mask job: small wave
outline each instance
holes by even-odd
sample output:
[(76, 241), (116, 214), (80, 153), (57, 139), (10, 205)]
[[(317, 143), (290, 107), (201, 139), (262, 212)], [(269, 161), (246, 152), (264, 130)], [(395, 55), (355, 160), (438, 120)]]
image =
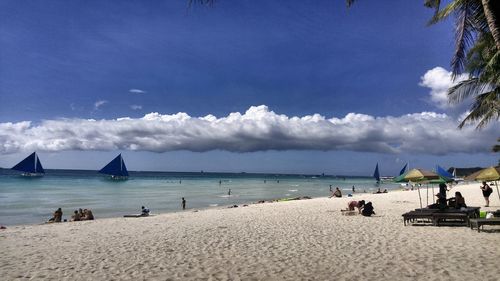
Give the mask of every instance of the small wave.
[(210, 207), (215, 207), (219, 205), (220, 204), (209, 204)]
[(292, 189), (287, 191), (291, 192), (297, 192), (299, 190), (295, 189)]

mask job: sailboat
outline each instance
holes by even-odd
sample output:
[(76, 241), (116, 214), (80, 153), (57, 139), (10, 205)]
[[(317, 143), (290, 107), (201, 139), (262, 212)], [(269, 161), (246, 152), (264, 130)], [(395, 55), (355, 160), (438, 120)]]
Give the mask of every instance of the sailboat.
[(460, 182), (464, 181), (464, 178), (460, 177), (457, 177), (456, 174), (456, 168), (454, 168), (453, 171), (452, 175), (455, 182)]
[(99, 171), (99, 173), (110, 175), (112, 180), (124, 180), (128, 179), (129, 174), (128, 173), (126, 166), (122, 157), (120, 153), (117, 157), (116, 157)]
[(407, 162), (401, 170), (400, 169), (399, 176), (403, 175), (406, 171), (408, 164)]
[(20, 176), (29, 177), (39, 177), (43, 176), (45, 172), (37, 155), (35, 151), (33, 153), (20, 162), (11, 169), (23, 172)]
[(440, 166), (438, 165), (436, 165), (436, 169), (435, 172), (440, 176), (448, 179), (452, 179), (455, 177), (451, 174), (446, 170)]
[(380, 176), (379, 171), (378, 164), (377, 162), (376, 166), (373, 176), (376, 180), (376, 183), (379, 184), (381, 180), (380, 181)]

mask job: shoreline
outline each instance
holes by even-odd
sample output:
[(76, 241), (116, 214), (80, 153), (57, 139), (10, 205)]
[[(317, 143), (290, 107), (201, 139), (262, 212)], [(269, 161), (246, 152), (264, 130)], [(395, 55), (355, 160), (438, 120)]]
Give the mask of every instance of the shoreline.
[[(369, 278), (373, 280), (495, 280), (500, 274), (500, 270), (493, 261), (500, 259), (500, 228), (491, 226), (479, 233), (467, 227), (404, 226), (401, 214), (419, 207), (417, 190), (404, 192), (391, 192), (383, 194), (363, 194), (359, 196), (338, 198), (319, 198), (249, 205), (248, 207), (203, 209), (196, 212), (191, 210), (134, 219), (122, 218), (110, 218), (70, 223), (13, 226), (0, 231), (0, 245), (5, 252), (0, 258), (0, 274), (8, 280), (26, 279), (119, 280), (190, 280), (207, 279), (230, 280), (349, 280)], [(376, 214), (372, 217), (342, 215), (340, 210), (347, 207), (347, 201), (361, 199), (373, 202)], [(452, 192), (461, 191), (469, 206), (484, 206), (484, 201), (477, 184), (453, 187)], [(498, 197), (492, 197), (490, 208), (480, 208), (492, 211), (500, 208)]]
[[(186, 212), (197, 212), (214, 209), (230, 209), (234, 207), (231, 206), (238, 206), (234, 208), (237, 208), (246, 207), (257, 204), (279, 203), (291, 201), (307, 200), (318, 199), (334, 199), (327, 196), (312, 197), (308, 196), (299, 196), (295, 197), (288, 197), (273, 199), (263, 199), (256, 202), (255, 201), (241, 202), (238, 204), (229, 204), (225, 205), (209, 206), (198, 208), (188, 208), (185, 210), (174, 210), (165, 212), (157, 213), (152, 212), (150, 216), (157, 216), (161, 215), (181, 213)], [(385, 193), (378, 193), (358, 192), (351, 195), (353, 196), (344, 196), (340, 198), (334, 198), (337, 199), (341, 199), (350, 198), (350, 200), (354, 200), (354, 198), (365, 195), (381, 195), (390, 193), (395, 192), (399, 192), (410, 191), (412, 190), (396, 189), (392, 189)], [(1, 224), (1, 226), (8, 227), (25, 226), (42, 225), (51, 224), (53, 223), (41, 222), (40, 223), (24, 224)], [(95, 220), (113, 219), (122, 218), (125, 214), (118, 216), (106, 216), (100, 217), (99, 214), (94, 213)], [(63, 215), (63, 220), (67, 220), (54, 224), (67, 223), (73, 223), (73, 221), (70, 221), (71, 215)], [(140, 209), (138, 208), (136, 213), (140, 213)], [(127, 214), (132, 214), (135, 212), (131, 212)], [(291, 200), (284, 200), (289, 199)]]

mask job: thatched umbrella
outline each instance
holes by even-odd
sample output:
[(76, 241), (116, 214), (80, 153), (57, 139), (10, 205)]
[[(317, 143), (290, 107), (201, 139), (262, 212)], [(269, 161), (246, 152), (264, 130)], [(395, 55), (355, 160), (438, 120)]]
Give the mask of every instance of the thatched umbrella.
[(486, 168), (476, 172), (466, 177), (465, 180), (487, 181), (494, 181), (497, 191), (500, 200), (500, 194), (497, 181), (500, 180), (500, 166), (495, 167), (491, 166), (493, 167)]

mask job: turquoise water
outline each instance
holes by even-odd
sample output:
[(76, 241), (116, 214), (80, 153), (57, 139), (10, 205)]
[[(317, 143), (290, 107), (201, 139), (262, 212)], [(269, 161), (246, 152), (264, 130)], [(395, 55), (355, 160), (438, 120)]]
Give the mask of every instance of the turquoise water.
[[(5, 225), (30, 224), (40, 223), (49, 219), (56, 208), (61, 207), (63, 211), (63, 218), (68, 219), (74, 210), (80, 208), (91, 208), (96, 218), (111, 217), (119, 217), (125, 214), (138, 213), (142, 205), (149, 207), (153, 213), (181, 211), (181, 198), (185, 197), (188, 209), (197, 209), (217, 206), (238, 205), (257, 201), (301, 196), (320, 197), (328, 196), (330, 185), (340, 187), (345, 195), (352, 192), (353, 184), (358, 191), (375, 192), (378, 187), (389, 190), (399, 188), (398, 184), (382, 184), (376, 187), (373, 178), (321, 176), (259, 174), (201, 173), (134, 172), (132, 172), (128, 181), (112, 181), (94, 171), (66, 170), (48, 170), (45, 176), (40, 178), (23, 178), (13, 171), (0, 169), (0, 224)], [(231, 188), (231, 196), (227, 195)]]

